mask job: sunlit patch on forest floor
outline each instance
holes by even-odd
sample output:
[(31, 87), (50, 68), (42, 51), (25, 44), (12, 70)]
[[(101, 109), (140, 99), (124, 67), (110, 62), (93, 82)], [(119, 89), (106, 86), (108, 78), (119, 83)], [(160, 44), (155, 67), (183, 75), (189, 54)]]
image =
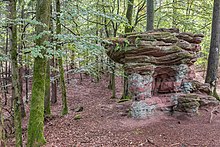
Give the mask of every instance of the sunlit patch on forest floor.
[[(52, 105), (52, 117), (47, 119), (45, 123), (45, 135), (47, 142), (46, 147), (58, 147), (75, 146), (79, 147), (83, 146), (87, 147), (94, 146), (135, 146), (165, 146), (169, 147), (196, 146), (220, 146), (220, 141), (219, 137), (220, 131), (220, 118), (218, 114), (213, 116), (211, 123), (210, 121), (211, 109), (206, 109), (200, 110), (200, 114), (197, 116), (191, 117), (184, 115), (158, 115), (149, 119), (143, 120), (135, 120), (127, 116), (126, 117), (126, 112), (131, 102), (117, 103), (122, 93), (121, 93), (123, 85), (122, 86), (121, 78), (117, 78), (116, 87), (117, 91), (116, 94), (118, 99), (111, 99), (111, 90), (108, 89), (108, 77), (103, 76), (99, 83), (91, 82), (91, 78), (85, 75), (81, 83), (78, 75), (75, 75), (67, 86), (68, 90), (68, 96), (69, 114), (63, 117), (61, 115), (61, 105), (60, 92), (59, 95), (59, 99), (58, 103)], [(27, 118), (23, 121), (24, 133), (24, 140), (26, 140), (27, 122)], [(16, 140), (9, 139), (8, 146), (14, 146), (14, 141)], [(76, 108), (80, 107), (84, 108), (80, 112), (76, 112)]]

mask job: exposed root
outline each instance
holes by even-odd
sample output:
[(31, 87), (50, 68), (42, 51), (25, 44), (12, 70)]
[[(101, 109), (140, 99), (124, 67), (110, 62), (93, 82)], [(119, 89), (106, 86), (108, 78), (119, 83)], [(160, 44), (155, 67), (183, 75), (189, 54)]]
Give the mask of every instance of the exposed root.
[(220, 112), (218, 110), (220, 106), (215, 106), (217, 107), (214, 107), (210, 113), (210, 116), (209, 123), (211, 123), (213, 119), (214, 113), (216, 115)]

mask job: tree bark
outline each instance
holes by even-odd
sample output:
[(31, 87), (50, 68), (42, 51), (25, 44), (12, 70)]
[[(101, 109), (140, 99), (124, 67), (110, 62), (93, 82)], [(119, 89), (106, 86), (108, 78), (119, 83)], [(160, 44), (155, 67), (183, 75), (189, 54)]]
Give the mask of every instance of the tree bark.
[[(50, 117), (51, 113), (51, 107), (50, 92), (51, 88), (50, 90), (50, 61), (52, 60), (48, 59), (47, 61), (46, 68), (46, 72), (45, 87), (45, 91), (44, 106), (44, 117)], [(51, 33), (52, 35), (53, 33), (53, 24), (51, 16), (52, 16), (52, 4), (50, 4), (50, 20), (49, 29)], [(52, 42), (53, 40), (51, 36), (50, 37), (50, 41)]]
[[(12, 96), (14, 112), (14, 118), (15, 134), (16, 144), (15, 142), (16, 147), (22, 147), (22, 136), (21, 117), (21, 99), (20, 88), (19, 77), (18, 58), (17, 39), (17, 26), (15, 23), (11, 23), (9, 24), (10, 36), (11, 50), (10, 50), (12, 69)], [(10, 0), (9, 5), (10, 18), (12, 21), (16, 19), (16, 14), (17, 16), (16, 9), (16, 0)]]
[(154, 0), (147, 0), (147, 26), (146, 31), (153, 30), (154, 28)]
[(44, 106), (44, 115), (45, 117), (49, 117), (51, 114), (51, 112), (50, 105), (51, 107), (50, 102), (50, 60), (48, 60), (46, 64), (46, 72), (45, 87), (45, 91)]
[[(61, 56), (58, 60), (59, 69), (60, 75), (60, 85), (62, 93), (62, 115), (66, 115), (68, 112), (67, 100), (66, 91), (65, 79), (64, 74), (63, 61)], [(56, 0), (56, 10), (57, 14), (56, 23), (56, 32), (57, 34), (61, 34), (61, 30), (60, 15), (61, 10), (60, 9), (60, 0)], [(60, 44), (59, 46), (58, 44), (56, 47), (57, 50), (60, 50), (61, 48)]]
[(217, 78), (218, 68), (219, 56), (220, 38), (220, 1), (218, 0), (214, 0), (213, 16), (212, 21), (212, 25), (211, 42), (210, 47), (208, 60), (208, 64), (206, 78), (205, 82), (210, 84), (213, 87), (215, 87), (217, 83), (216, 84)]
[[(2, 109), (2, 105), (0, 105), (0, 145), (1, 147), (5, 147), (5, 135), (4, 126), (4, 122), (3, 119), (4, 121)], [(2, 97), (0, 95), (0, 101), (2, 101)]]
[[(22, 96), (23, 90), (23, 71), (22, 58), (22, 54), (21, 55), (20, 53), (22, 53), (23, 46), (24, 35), (21, 35), (21, 37), (19, 41), (19, 43), (20, 41), (18, 50), (19, 54), (20, 54), (18, 57), (18, 60), (20, 65), (19, 70), (19, 82), (21, 86), (20, 87), (20, 94), (21, 96), (20, 95), (21, 101), (21, 115), (23, 119), (26, 115), (24, 103)], [(25, 14), (24, 6), (24, 2), (22, 2), (21, 14), (21, 18), (24, 19), (24, 12)], [(21, 32), (24, 27), (23, 23), (20, 28)]]
[(173, 6), (172, 10), (173, 8), (173, 14), (172, 18), (173, 16), (172, 23), (172, 27), (175, 28), (176, 28), (177, 24), (177, 19), (176, 21), (177, 15), (177, 7), (176, 9), (177, 5), (177, 0), (173, 0), (172, 8)]
[[(54, 79), (51, 86), (52, 90), (51, 99), (51, 103), (55, 104), (56, 102), (57, 104), (57, 81), (58, 80)], [(52, 65), (55, 69), (56, 65), (56, 61), (54, 57), (52, 59)], [(55, 77), (56, 76), (56, 72), (54, 69), (52, 72), (52, 77)]]
[(112, 97), (113, 99), (116, 98), (116, 91), (115, 78), (115, 65), (116, 67), (115, 63), (113, 63), (113, 67), (112, 70), (113, 68), (112, 73)]
[[(127, 8), (126, 17), (128, 21), (129, 24), (132, 25), (132, 21), (133, 11), (134, 0), (128, 0), (128, 4)], [(128, 75), (124, 69), (124, 82), (123, 86), (124, 88), (123, 92), (122, 99), (126, 99), (128, 96), (128, 79), (127, 77)], [(133, 32), (132, 31), (132, 27), (126, 26), (125, 29), (125, 33)]]
[(128, 33), (132, 31), (132, 26), (131, 28), (132, 22), (133, 10), (134, 0), (128, 0), (127, 8), (126, 17), (128, 21), (128, 24), (131, 26), (126, 26), (125, 29), (125, 33)]
[[(30, 117), (28, 127), (28, 139), (27, 146), (30, 147), (36, 147), (41, 146), (46, 143), (46, 141), (44, 137), (44, 104), (45, 88), (46, 66), (47, 60), (44, 55), (46, 50), (42, 49), (41, 53), (42, 53), (43, 57), (36, 57), (34, 63), (33, 79), (32, 94), (30, 113)], [(50, 7), (51, 1), (49, 0), (40, 0), (36, 1), (36, 20), (46, 25), (42, 26), (44, 25), (37, 25), (36, 27), (36, 31), (37, 35), (38, 35), (44, 31), (48, 31), (49, 30), (50, 18)], [(41, 46), (43, 46), (45, 41), (48, 41), (48, 34), (47, 36), (46, 34), (36, 40), (36, 45)]]

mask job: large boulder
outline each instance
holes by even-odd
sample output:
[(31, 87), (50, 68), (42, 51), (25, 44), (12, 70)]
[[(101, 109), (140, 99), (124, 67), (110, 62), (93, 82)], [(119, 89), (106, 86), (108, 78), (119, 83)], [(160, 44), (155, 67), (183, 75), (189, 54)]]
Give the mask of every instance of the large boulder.
[[(128, 94), (132, 97), (133, 101), (131, 108), (133, 116), (140, 118), (152, 115), (155, 109), (159, 107), (169, 106), (169, 108), (175, 108), (175, 111), (190, 113), (198, 113), (199, 107), (206, 106), (217, 105), (218, 101), (213, 97), (209, 95), (211, 91), (208, 84), (203, 84), (195, 80), (194, 64), (198, 57), (197, 53), (201, 50), (200, 42), (201, 44), (204, 35), (181, 32), (177, 29), (165, 29), (163, 28), (146, 32), (136, 33), (130, 33), (118, 38), (113, 38), (109, 39), (109, 43), (105, 44), (108, 56), (114, 61), (124, 65), (125, 70), (128, 75)], [(171, 97), (166, 99), (169, 101), (164, 102), (163, 98), (159, 100), (161, 94), (173, 94), (178, 96), (175, 98)]]
[(175, 111), (177, 111), (189, 113), (193, 114), (198, 113), (198, 108), (199, 110), (200, 102), (199, 104), (200, 99), (198, 95), (194, 95), (189, 94), (185, 95), (179, 95), (178, 98), (178, 102), (176, 106), (174, 108)]
[(191, 94), (181, 94), (177, 96), (177, 103), (178, 104), (174, 105), (174, 110), (177, 111), (181, 112), (185, 112), (189, 114), (198, 114), (198, 111), (200, 107), (208, 107), (215, 106), (219, 105), (219, 101), (215, 98), (212, 96), (197, 94), (193, 93)]

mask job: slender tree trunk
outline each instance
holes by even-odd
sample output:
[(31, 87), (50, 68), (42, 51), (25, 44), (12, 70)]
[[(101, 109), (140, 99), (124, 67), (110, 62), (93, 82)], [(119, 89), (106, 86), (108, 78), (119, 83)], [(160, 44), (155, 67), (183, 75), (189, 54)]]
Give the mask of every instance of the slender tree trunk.
[(29, 73), (28, 64), (27, 60), (28, 62), (28, 55), (26, 55), (25, 60), (26, 60), (25, 71), (25, 83), (26, 87), (25, 85), (25, 91), (26, 101), (24, 102), (28, 103), (29, 99), (29, 94), (28, 96), (29, 88), (29, 84), (28, 86), (29, 82), (29, 77), (28, 79)]
[(47, 117), (51, 115), (50, 102), (50, 62), (49, 62), (50, 60), (47, 61), (46, 69), (46, 73), (45, 86), (45, 91), (44, 106), (44, 116)]
[(115, 79), (115, 63), (113, 63), (112, 77), (112, 97), (113, 99), (116, 98), (116, 92)]
[[(57, 85), (57, 79), (54, 78), (54, 79), (51, 84), (52, 93), (51, 94), (51, 103), (55, 104), (56, 102), (57, 104), (57, 87), (58, 83)], [(51, 60), (51, 65), (54, 67), (52, 68), (56, 68), (57, 62), (55, 61), (57, 61), (53, 55), (53, 58)], [(50, 28), (51, 26), (52, 35), (54, 33), (53, 30), (53, 19), (51, 19)], [(54, 70), (52, 70), (52, 77), (55, 77), (57, 72)], [(51, 17), (52, 15), (52, 10), (51, 11)], [(51, 3), (51, 7), (52, 9), (52, 4)]]
[(132, 22), (133, 10), (134, 0), (128, 0), (127, 8), (126, 17), (130, 26), (126, 26), (125, 29), (125, 33), (128, 33), (132, 31), (132, 26), (131, 28)]
[(146, 29), (147, 31), (155, 29), (154, 28), (154, 0), (147, 0), (147, 28)]
[(173, 6), (172, 10), (173, 8), (173, 14), (172, 27), (175, 28), (176, 28), (177, 24), (177, 19), (176, 21), (177, 15), (177, 7), (176, 9), (177, 5), (177, 0), (173, 0), (172, 8)]
[[(1, 147), (5, 147), (5, 135), (4, 126), (3, 119), (4, 121), (2, 109), (2, 105), (0, 105), (0, 145)], [(0, 103), (2, 100), (1, 95), (0, 97)]]
[[(109, 80), (108, 89), (112, 90), (113, 89), (112, 80), (112, 73), (110, 73), (109, 76)], [(108, 58), (109, 64), (111, 66), (113, 64), (111, 60), (111, 59)], [(108, 68), (113, 72), (113, 71), (112, 67)]]
[[(127, 9), (126, 16), (127, 19), (129, 24), (132, 25), (132, 21), (133, 11), (134, 0), (128, 0), (128, 5)], [(124, 88), (122, 98), (122, 99), (126, 99), (128, 96), (128, 80), (127, 76), (129, 75), (127, 73), (124, 68), (124, 86), (123, 84)], [(130, 27), (126, 26), (125, 29), (125, 33), (128, 33), (132, 31), (132, 27)]]
[[(57, 101), (57, 81), (55, 78), (52, 82), (52, 87), (51, 85), (52, 90), (51, 101), (51, 103), (55, 104)], [(55, 69), (56, 65), (56, 61), (54, 57), (52, 59), (52, 65)], [(52, 72), (52, 77), (55, 77), (56, 76), (56, 72), (54, 69)]]
[(68, 112), (66, 93), (66, 88), (64, 76), (64, 71), (62, 58), (61, 58), (58, 60), (59, 64), (60, 78), (60, 83), (62, 94), (62, 115), (66, 115)]
[[(50, 117), (51, 113), (51, 108), (50, 93), (50, 61), (52, 60), (48, 59), (47, 61), (46, 68), (46, 72), (45, 87), (45, 91), (44, 106), (44, 116), (46, 117)], [(52, 20), (51, 15), (52, 17), (52, 4), (50, 4), (50, 22), (49, 29), (52, 34), (53, 34), (53, 27), (52, 22), (53, 24)], [(51, 36), (50, 39), (51, 43), (53, 41)]]
[[(7, 81), (8, 73), (7, 75), (8, 69), (7, 71), (8, 67), (8, 63), (6, 60), (5, 65), (5, 79), (4, 77), (4, 73), (2, 73), (3, 81), (3, 85), (6, 86), (7, 85)], [(5, 55), (9, 54), (8, 53), (9, 41), (9, 30), (7, 27), (6, 34), (6, 42)], [(7, 92), (8, 90), (7, 89), (9, 88), (5, 87), (4, 88), (4, 93), (5, 105), (7, 105), (8, 101), (7, 103), (8, 99), (7, 96)], [(13, 106), (13, 104), (11, 104), (11, 109)]]
[[(7, 81), (9, 78), (9, 72), (8, 67), (9, 65), (7, 60), (5, 63), (5, 85), (9, 84), (8, 83)], [(9, 29), (7, 29), (7, 33), (6, 36), (7, 34), (6, 42), (5, 55), (8, 55), (8, 47), (10, 46), (9, 43)], [(8, 92), (8, 87), (5, 87), (5, 92), (7, 95)], [(5, 105), (7, 105), (7, 96), (5, 98)], [(13, 107), (13, 103), (12, 101), (11, 108)], [(9, 19), (11, 16), (8, 16)]]
[[(208, 61), (207, 73), (205, 82), (210, 84), (212, 86), (210, 87), (216, 87), (217, 83), (217, 76), (218, 70), (219, 56), (220, 38), (220, 1), (218, 0), (214, 0), (213, 16), (212, 21), (212, 28), (211, 41), (209, 54)], [(215, 89), (217, 88), (213, 88)]]
[[(10, 52), (12, 65), (12, 94), (14, 113), (14, 123), (15, 129), (16, 147), (21, 147), (22, 145), (22, 136), (21, 117), (21, 97), (20, 90), (19, 77), (18, 58), (17, 39), (17, 25), (13, 23), (11, 23), (10, 25), (9, 23), (10, 37), (11, 48)], [(16, 0), (10, 0), (9, 5), (10, 18), (11, 20), (15, 20), (16, 18)]]
[(22, 118), (26, 117), (26, 115), (24, 103), (22, 96), (22, 94), (20, 94), (21, 96), (20, 95), (21, 101), (20, 99), (21, 103), (21, 114)]
[[(4, 70), (3, 63), (2, 61), (0, 66), (1, 68), (1, 76), (0, 74), (1, 78), (1, 84), (2, 88), (1, 86), (2, 94), (2, 98), (5, 98), (5, 89), (4, 76)], [(5, 105), (5, 104), (4, 103), (4, 105)]]
[[(99, 64), (100, 66), (99, 60), (99, 56), (94, 57), (97, 59), (95, 59), (96, 61), (96, 82), (99, 82), (101, 77), (100, 78), (100, 73)], [(97, 22), (96, 27), (96, 36), (99, 36), (99, 25)], [(98, 12), (98, 10), (99, 0), (97, 2), (97, 7), (96, 8)], [(99, 18), (97, 15), (96, 20), (98, 22), (99, 22)], [(98, 43), (97, 40), (96, 43)]]
[[(30, 117), (28, 127), (28, 138), (27, 147), (37, 147), (42, 145), (46, 143), (46, 141), (44, 137), (44, 107), (45, 87), (46, 67), (47, 60), (44, 55), (45, 51), (46, 50), (42, 50), (43, 57), (42, 58), (38, 57), (35, 58), (34, 65), (33, 82), (32, 91), (32, 95), (30, 113)], [(50, 7), (51, 1), (49, 0), (37, 0), (36, 3), (36, 19), (37, 21), (45, 24), (44, 26), (40, 25), (36, 25), (36, 33), (39, 35), (41, 32), (50, 30), (49, 29), (50, 19)], [(43, 45), (45, 41), (48, 41), (48, 35), (43, 35), (43, 36), (36, 40), (36, 45), (41, 46)]]
[[(20, 55), (19, 54), (18, 59), (20, 65), (19, 72), (19, 81), (21, 86), (20, 87), (20, 93), (21, 97), (20, 95), (21, 101), (21, 115), (23, 119), (26, 115), (24, 103), (22, 96), (23, 90), (23, 78), (22, 80), (23, 72), (22, 57), (22, 55)], [(21, 53), (23, 48), (23, 43), (24, 37), (25, 36), (21, 35), (18, 52)], [(25, 12), (24, 7), (24, 2), (22, 2), (21, 14), (21, 18), (24, 19), (24, 10)], [(21, 28), (21, 32), (24, 26), (22, 23)]]
[[(64, 74), (63, 61), (61, 56), (58, 60), (59, 69), (60, 75), (60, 85), (62, 93), (62, 115), (66, 115), (68, 112), (67, 101), (66, 90), (65, 79)], [(57, 34), (61, 34), (61, 30), (60, 15), (60, 0), (56, 0), (56, 10), (57, 14), (56, 25), (56, 32)], [(61, 49), (61, 47), (62, 46), (58, 45), (56, 47), (57, 50)]]

